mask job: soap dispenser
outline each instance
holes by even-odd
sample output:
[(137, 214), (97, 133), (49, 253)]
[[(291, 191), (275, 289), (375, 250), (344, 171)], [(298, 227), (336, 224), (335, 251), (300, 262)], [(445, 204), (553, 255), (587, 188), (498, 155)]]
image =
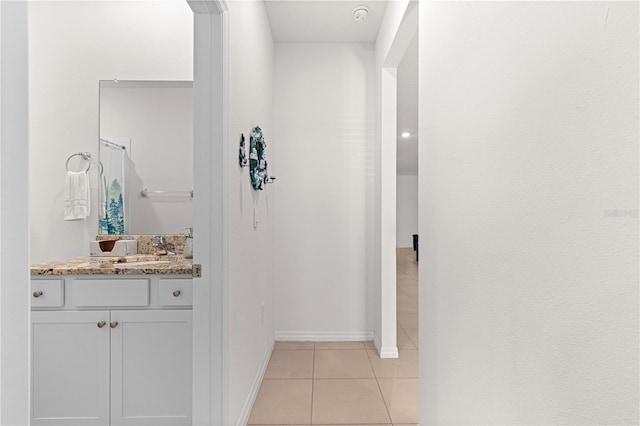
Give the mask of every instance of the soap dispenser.
[(190, 227), (188, 228), (184, 228), (189, 230), (189, 234), (185, 240), (184, 251), (183, 253), (185, 258), (189, 259), (193, 258), (193, 229), (194, 228)]

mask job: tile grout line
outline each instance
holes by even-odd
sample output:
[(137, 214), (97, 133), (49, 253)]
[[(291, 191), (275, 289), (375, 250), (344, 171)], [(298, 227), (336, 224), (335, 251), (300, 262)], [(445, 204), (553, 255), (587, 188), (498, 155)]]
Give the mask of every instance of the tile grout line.
[(313, 347), (312, 368), (311, 392), (310, 417), (310, 425), (313, 425), (313, 405), (314, 398), (315, 376), (315, 364), (316, 348), (316, 344), (317, 343), (313, 342)]
[(377, 375), (370, 358), (369, 351), (365, 349), (365, 353), (369, 362), (369, 364), (373, 372), (376, 383), (377, 386), (379, 391), (389, 419), (391, 425), (392, 423), (393, 425), (393, 420), (391, 417), (390, 411), (381, 388), (380, 383), (379, 385), (378, 375)]

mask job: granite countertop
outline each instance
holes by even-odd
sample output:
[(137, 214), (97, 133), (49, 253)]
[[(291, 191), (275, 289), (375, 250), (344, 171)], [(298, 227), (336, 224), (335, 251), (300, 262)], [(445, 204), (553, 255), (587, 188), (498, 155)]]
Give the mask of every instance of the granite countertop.
[(192, 260), (179, 255), (174, 256), (158, 255), (146, 255), (142, 254), (124, 257), (78, 257), (61, 260), (35, 264), (31, 265), (30, 272), (32, 276), (53, 275), (139, 275), (144, 274), (167, 275), (192, 275)]

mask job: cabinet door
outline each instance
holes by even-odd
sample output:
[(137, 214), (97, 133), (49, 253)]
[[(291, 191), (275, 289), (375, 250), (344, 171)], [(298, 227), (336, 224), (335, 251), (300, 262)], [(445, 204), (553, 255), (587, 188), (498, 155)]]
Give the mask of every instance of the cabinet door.
[(111, 349), (112, 371), (111, 407), (111, 425), (191, 425), (192, 330), (192, 313), (189, 309), (180, 311), (111, 311)]
[(109, 381), (110, 375), (109, 342), (109, 311), (95, 311), (91, 312), (32, 312), (32, 388), (31, 425), (109, 425)]

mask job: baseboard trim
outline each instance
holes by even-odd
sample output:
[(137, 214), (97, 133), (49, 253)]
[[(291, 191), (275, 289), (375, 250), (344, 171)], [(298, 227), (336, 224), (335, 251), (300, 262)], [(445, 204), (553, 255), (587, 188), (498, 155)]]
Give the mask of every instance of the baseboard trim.
[(378, 353), (380, 355), (381, 343), (378, 335), (374, 333), (373, 340), (374, 347), (375, 347)]
[(266, 350), (261, 364), (255, 377), (244, 405), (237, 422), (237, 426), (245, 426), (247, 423), (260, 388), (268, 364), (275, 344), (273, 339)]
[(381, 348), (378, 350), (380, 358), (384, 359), (397, 358), (399, 357), (399, 354), (397, 346), (394, 346), (390, 347), (385, 347)]
[(275, 331), (275, 341), (355, 341), (370, 341), (374, 339), (373, 332), (366, 331), (350, 332), (321, 332), (313, 331), (315, 332), (307, 331)]
[(374, 335), (373, 343), (377, 351), (380, 358), (399, 358), (399, 352), (397, 346), (387, 347), (381, 347), (381, 343), (377, 335)]

